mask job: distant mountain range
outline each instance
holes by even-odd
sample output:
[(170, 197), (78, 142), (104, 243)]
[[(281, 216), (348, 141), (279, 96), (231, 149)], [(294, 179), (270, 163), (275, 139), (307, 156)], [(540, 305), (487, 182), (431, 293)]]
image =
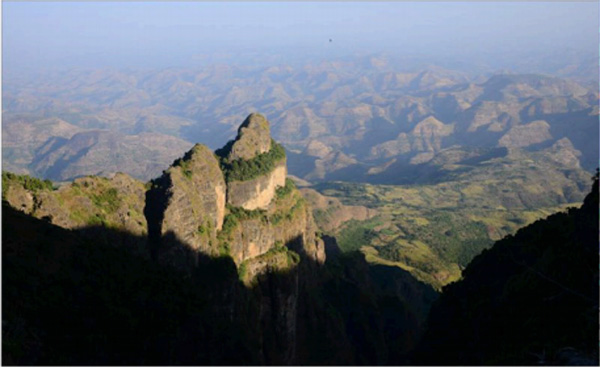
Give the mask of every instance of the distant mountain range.
[[(404, 68), (383, 57), (372, 57), (348, 61), (334, 61), (295, 67), (282, 65), (266, 68), (220, 65), (197, 69), (133, 70), (76, 70), (47, 72), (25, 78), (7, 77), (4, 83), (3, 108), (3, 156), (6, 167), (11, 170), (58, 180), (68, 180), (82, 175), (123, 171), (145, 180), (158, 176), (160, 169), (191, 147), (193, 142), (204, 141), (212, 148), (219, 147), (235, 135), (236, 124), (250, 112), (261, 111), (272, 121), (273, 136), (288, 149), (290, 173), (310, 181), (349, 180), (376, 183), (402, 183), (421, 171), (468, 159), (475, 160), (482, 148), (520, 148), (529, 151), (539, 151), (558, 146), (570, 149), (559, 159), (589, 171), (597, 167), (598, 155), (598, 137), (598, 92), (569, 79), (529, 74), (474, 75), (433, 66), (422, 69)], [(97, 157), (111, 151), (110, 166), (100, 168)], [(147, 153), (135, 157), (133, 151)]]

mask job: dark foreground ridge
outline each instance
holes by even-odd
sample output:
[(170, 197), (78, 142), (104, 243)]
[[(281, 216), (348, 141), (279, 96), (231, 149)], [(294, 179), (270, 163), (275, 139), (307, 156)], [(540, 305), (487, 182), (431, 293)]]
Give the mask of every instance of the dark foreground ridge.
[[(142, 242), (137, 236), (99, 226), (78, 231), (67, 230), (19, 212), (3, 202), (3, 363), (7, 365), (176, 365), (320, 364), (325, 365), (386, 364), (462, 365), (521, 364), (598, 365), (598, 277), (596, 244), (598, 232), (598, 181), (582, 207), (541, 220), (508, 237), (477, 257), (465, 271), (464, 280), (448, 286), (432, 310), (427, 332), (413, 356), (409, 353), (419, 340), (426, 313), (436, 294), (397, 267), (369, 266), (360, 253), (341, 254), (333, 238), (324, 237), (328, 260), (323, 268), (307, 262), (305, 258), (293, 270), (263, 274), (250, 287), (239, 280), (234, 262), (228, 257), (199, 256), (199, 264), (192, 276), (133, 254), (121, 244)], [(297, 334), (291, 336), (276, 315), (283, 312), (289, 289), (298, 288)], [(288, 350), (290, 337), (293, 341), (293, 361)]]
[(503, 239), (474, 259), (465, 270), (461, 281), (447, 286), (432, 309), (424, 339), (414, 357), (413, 364), (442, 365), (598, 365), (598, 299), (599, 274), (598, 269), (598, 175), (596, 175), (591, 193), (585, 199), (583, 206), (578, 209), (572, 208), (566, 213), (559, 213), (538, 221)]

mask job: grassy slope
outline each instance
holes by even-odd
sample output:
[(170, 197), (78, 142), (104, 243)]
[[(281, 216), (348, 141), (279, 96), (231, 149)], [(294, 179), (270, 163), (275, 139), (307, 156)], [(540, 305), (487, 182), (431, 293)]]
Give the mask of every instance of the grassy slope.
[(539, 219), (566, 208), (579, 205), (587, 188), (586, 183), (590, 175), (581, 170), (566, 173), (542, 161), (535, 163), (525, 160), (520, 162), (498, 159), (449, 181), (437, 184), (416, 186), (401, 186), (337, 183), (326, 183), (318, 185), (316, 189), (325, 195), (337, 197), (346, 205), (361, 205), (377, 209), (381, 215), (363, 222), (351, 221), (336, 232), (342, 250), (347, 251), (361, 249), (370, 262), (398, 266), (413, 273), (417, 278), (438, 288), (460, 278), (461, 271), (473, 257), (496, 241)]

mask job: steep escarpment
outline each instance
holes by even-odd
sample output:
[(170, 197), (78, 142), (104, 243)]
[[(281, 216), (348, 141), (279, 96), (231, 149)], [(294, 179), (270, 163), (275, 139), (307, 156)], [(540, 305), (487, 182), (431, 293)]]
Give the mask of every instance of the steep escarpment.
[(266, 209), (273, 200), (277, 187), (284, 187), (287, 171), (285, 149), (270, 138), (270, 124), (261, 114), (251, 114), (239, 128), (237, 137), (215, 153), (220, 157), (225, 177), (228, 183), (227, 190), (227, 203), (237, 207), (241, 207), (247, 210)]
[[(256, 323), (270, 331), (278, 348), (270, 351), (273, 345), (265, 341), (258, 343), (265, 360), (286, 365), (294, 360), (297, 311), (300, 282), (299, 265), (302, 257), (305, 263), (323, 264), (325, 260), (324, 242), (316, 236), (317, 229), (310, 210), (291, 180), (286, 180), (285, 149), (270, 138), (269, 122), (260, 114), (251, 114), (241, 126), (236, 138), (214, 154), (205, 146), (197, 145), (169, 168), (161, 177), (152, 181), (151, 189), (147, 192), (145, 212), (148, 224), (149, 242), (153, 256), (162, 264), (167, 264), (192, 275), (199, 266), (201, 258), (222, 256), (232, 259), (237, 268), (239, 280), (245, 285), (253, 288), (259, 297), (253, 299), (258, 314)], [(232, 312), (246, 302), (241, 299), (234, 283), (227, 283), (217, 297), (225, 307)]]
[(292, 179), (287, 179), (284, 186), (277, 189), (273, 201), (267, 210), (256, 209), (251, 211), (238, 207), (229, 206), (224, 230), (220, 234), (220, 239), (229, 251), (236, 264), (246, 266), (244, 262), (284, 245), (292, 251), (306, 256), (313, 261), (320, 263), (324, 263), (324, 246), (321, 240), (316, 237), (316, 228), (310, 209), (301, 193), (296, 189)]
[[(277, 257), (266, 257), (267, 252), (271, 255), (290, 252), (303, 253), (315, 262), (324, 263), (324, 245), (315, 237), (316, 229), (310, 211), (292, 181), (286, 181), (285, 149), (270, 138), (269, 122), (261, 115), (252, 113), (240, 127), (237, 137), (223, 148), (214, 153), (204, 146), (196, 145), (182, 158), (177, 160), (161, 177), (154, 180), (147, 194), (145, 212), (148, 221), (149, 239), (153, 253), (158, 259), (182, 269), (190, 269), (197, 266), (197, 253), (210, 256), (225, 255), (232, 257), (244, 278), (249, 280), (264, 270), (269, 270), (280, 263)], [(273, 260), (272, 264), (267, 264), (266, 259)], [(181, 244), (186, 244), (185, 249), (181, 249)]]
[(243, 208), (248, 210), (261, 209), (266, 209), (272, 201), (274, 197), (276, 188), (284, 186), (287, 172), (285, 161), (281, 161), (275, 165), (274, 169), (266, 175), (257, 178), (244, 181), (231, 181), (228, 185), (228, 203), (234, 206)]

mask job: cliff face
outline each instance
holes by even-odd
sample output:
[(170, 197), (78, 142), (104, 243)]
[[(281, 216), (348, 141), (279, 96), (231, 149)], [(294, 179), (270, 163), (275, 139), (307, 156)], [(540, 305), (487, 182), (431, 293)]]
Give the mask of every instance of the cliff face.
[(266, 209), (272, 201), (274, 197), (276, 188), (285, 186), (285, 181), (287, 174), (287, 169), (285, 160), (281, 160), (275, 167), (272, 172), (252, 180), (242, 181), (233, 181), (228, 184), (227, 191), (227, 203), (237, 207), (242, 207), (248, 210), (253, 210), (258, 208), (262, 209)]
[[(197, 251), (212, 256), (218, 254), (217, 232), (222, 228), (225, 210), (225, 196), (226, 190), (224, 178), (217, 159), (212, 152), (205, 146), (197, 144), (182, 158), (177, 160), (161, 177), (152, 182), (152, 186), (146, 196), (146, 206), (144, 212), (148, 221), (149, 241), (154, 256), (161, 261), (182, 269), (189, 269), (197, 266)], [(181, 244), (185, 244), (186, 248), (182, 249)]]
[[(265, 360), (274, 364), (288, 364), (294, 361), (297, 331), (296, 327), (300, 279), (299, 265), (302, 259), (311, 264), (323, 264), (325, 260), (324, 242), (315, 235), (317, 230), (311, 212), (304, 199), (291, 180), (286, 180), (287, 172), (284, 149), (271, 139), (268, 121), (262, 115), (252, 114), (243, 123), (236, 138), (215, 154), (203, 146), (197, 145), (153, 183), (147, 194), (145, 212), (148, 224), (149, 241), (153, 254), (159, 262), (168, 264), (188, 273), (193, 273), (204, 256), (230, 256), (237, 268), (239, 280), (247, 287), (252, 287), (259, 296), (256, 300), (257, 318), (256, 322), (263, 333), (260, 338), (271, 339), (259, 341), (260, 354)], [(224, 311), (232, 316), (245, 302), (236, 297), (236, 287), (231, 284), (223, 286), (221, 294), (215, 296)]]
[[(240, 269), (240, 276), (249, 283), (256, 275), (268, 272), (278, 265), (287, 268), (278, 259), (285, 253), (292, 260), (295, 256), (293, 252), (308, 255), (313, 261), (324, 263), (324, 246), (315, 237), (316, 229), (310, 211), (306, 207), (304, 200), (291, 181), (286, 182), (285, 150), (270, 139), (269, 123), (261, 114), (251, 114), (241, 126), (236, 139), (217, 152), (218, 156), (202, 145), (197, 145), (169, 168), (162, 176), (152, 182), (152, 187), (147, 193), (145, 213), (148, 222), (149, 240), (154, 254), (161, 261), (187, 271), (197, 266), (198, 252), (208, 256), (229, 255)], [(183, 250), (181, 244), (187, 245)]]
[[(198, 144), (148, 185), (120, 173), (110, 179), (87, 176), (55, 190), (51, 182), (3, 173), (3, 199), (21, 211), (47, 221), (29, 219), (13, 210), (5, 211), (10, 221), (30, 224), (9, 232), (9, 294), (16, 303), (7, 306), (7, 358), (23, 363), (126, 364), (156, 365), (325, 364), (379, 364), (402, 362), (419, 335), (420, 317), (409, 305), (429, 305), (434, 292), (402, 272), (370, 276), (369, 267), (361, 255), (347, 256), (333, 250), (330, 265), (325, 265), (325, 243), (318, 235), (310, 206), (291, 179), (286, 179), (285, 150), (270, 138), (267, 120), (254, 114), (242, 126), (237, 138), (215, 153)], [(55, 308), (56, 295), (75, 295), (74, 305), (99, 306), (91, 316), (70, 305)], [(141, 260), (117, 249), (102, 249), (107, 244), (130, 247), (153, 261)], [(58, 230), (48, 222), (75, 230), (44, 241), (38, 239)], [(34, 285), (44, 285), (45, 294), (38, 299), (25, 297), (39, 291)], [(398, 281), (402, 296), (385, 285), (391, 281)], [(38, 323), (40, 314), (50, 321), (70, 321), (63, 323)], [(27, 227), (39, 229), (33, 237), (25, 236)], [(38, 242), (62, 251), (38, 249)], [(11, 346), (24, 346), (28, 354), (21, 354)], [(335, 240), (328, 238), (328, 251), (333, 249)], [(28, 338), (29, 330), (43, 339)], [(22, 331), (22, 319), (27, 321), (25, 336)], [(68, 329), (85, 324), (84, 331)], [(32, 253), (22, 260), (19, 251)], [(55, 278), (44, 275), (48, 272), (59, 272)], [(23, 262), (34, 262), (29, 268), (22, 268)], [(41, 251), (54, 257), (47, 262)], [(89, 340), (89, 335), (102, 338)]]
[[(285, 150), (270, 138), (268, 122), (260, 115), (251, 115), (242, 126), (237, 138), (215, 153), (199, 143), (149, 184), (145, 184), (120, 173), (111, 178), (85, 177), (55, 190), (50, 182), (12, 175), (10, 179), (3, 179), (3, 197), (10, 205), (47, 222), (73, 229), (74, 242), (81, 242), (87, 246), (76, 262), (64, 261), (65, 276), (79, 272), (90, 277), (82, 303), (97, 305), (95, 291), (99, 280), (107, 285), (100, 291), (102, 303), (113, 297), (109, 303), (120, 308), (122, 298), (113, 285), (130, 286), (134, 304), (123, 316), (125, 322), (138, 315), (139, 326), (132, 329), (149, 331), (137, 348), (151, 351), (147, 362), (145, 354), (115, 352), (120, 347), (102, 346), (99, 351), (108, 352), (96, 355), (85, 350), (77, 362), (110, 361), (121, 356), (137, 356), (136, 362), (195, 365), (200, 364), (312, 364), (329, 363), (363, 364), (401, 361), (405, 352), (414, 342), (412, 330), (418, 327), (418, 318), (401, 299), (375, 287), (375, 282), (353, 272), (355, 260), (334, 252), (331, 266), (325, 265), (325, 243), (319, 236), (310, 206), (291, 180), (286, 178)], [(184, 281), (165, 284), (179, 299), (161, 296), (164, 288), (154, 270), (139, 274), (148, 267), (129, 259), (126, 252), (114, 251), (114, 257), (101, 246), (108, 243), (132, 247), (155, 262), (145, 262)], [(120, 319), (102, 315), (96, 318), (110, 326), (129, 325)], [(97, 351), (99, 342), (79, 338), (89, 351)], [(16, 327), (20, 309), (12, 307), (9, 325)], [(385, 323), (390, 319), (407, 330), (387, 329)], [(70, 310), (59, 315), (73, 314), (80, 321), (89, 319)], [(94, 333), (105, 326), (100, 323), (82, 334)], [(52, 338), (45, 341), (45, 350), (53, 351)], [(428, 303), (430, 291), (416, 298)], [(49, 227), (53, 225), (37, 220), (35, 227)], [(158, 315), (166, 319), (156, 325), (151, 322)], [(155, 341), (159, 348), (149, 350), (147, 343)], [(98, 278), (85, 267), (97, 267)], [(22, 239), (21, 231), (11, 233), (15, 239)], [(60, 338), (62, 332), (50, 326), (50, 330)], [(367, 262), (361, 259), (362, 271), (368, 270)], [(149, 306), (164, 305), (164, 310), (157, 311)], [(16, 282), (12, 290), (27, 288)], [(31, 311), (31, 317), (39, 314), (36, 305)], [(407, 273), (391, 278), (408, 279)], [(75, 234), (93, 235), (85, 240)], [(69, 336), (81, 336), (81, 332), (69, 332)], [(53, 308), (48, 313), (60, 312), (60, 308)], [(244, 148), (259, 147), (251, 152)], [(74, 291), (83, 289), (75, 284)], [(70, 270), (82, 266), (82, 271)], [(13, 261), (15, 269), (21, 264)]]
[(15, 210), (3, 202), (3, 303), (2, 360), (12, 365), (162, 365), (166, 366), (231, 365), (403, 365), (406, 353), (418, 338), (419, 311), (427, 310), (433, 291), (396, 267), (369, 266), (359, 253), (354, 256), (332, 253), (326, 266), (313, 268), (306, 258), (298, 259), (280, 246), (258, 257), (247, 269), (271, 267), (269, 271), (256, 276), (251, 286), (239, 282), (235, 264), (229, 257), (201, 257), (201, 264), (191, 276), (105, 245), (101, 237), (114, 238), (120, 231), (106, 227), (93, 238), (84, 237), (81, 229), (67, 230)]
[(221, 241), (229, 244), (230, 253), (236, 264), (240, 265), (257, 257), (279, 247), (283, 246), (298, 254), (306, 255), (311, 260), (320, 263), (324, 262), (324, 247), (321, 241), (315, 236), (316, 228), (308, 205), (291, 180), (287, 179), (284, 187), (278, 189), (272, 202), (267, 210), (261, 210), (247, 211), (242, 209), (231, 207), (226, 219), (227, 225), (227, 232), (221, 233)]

